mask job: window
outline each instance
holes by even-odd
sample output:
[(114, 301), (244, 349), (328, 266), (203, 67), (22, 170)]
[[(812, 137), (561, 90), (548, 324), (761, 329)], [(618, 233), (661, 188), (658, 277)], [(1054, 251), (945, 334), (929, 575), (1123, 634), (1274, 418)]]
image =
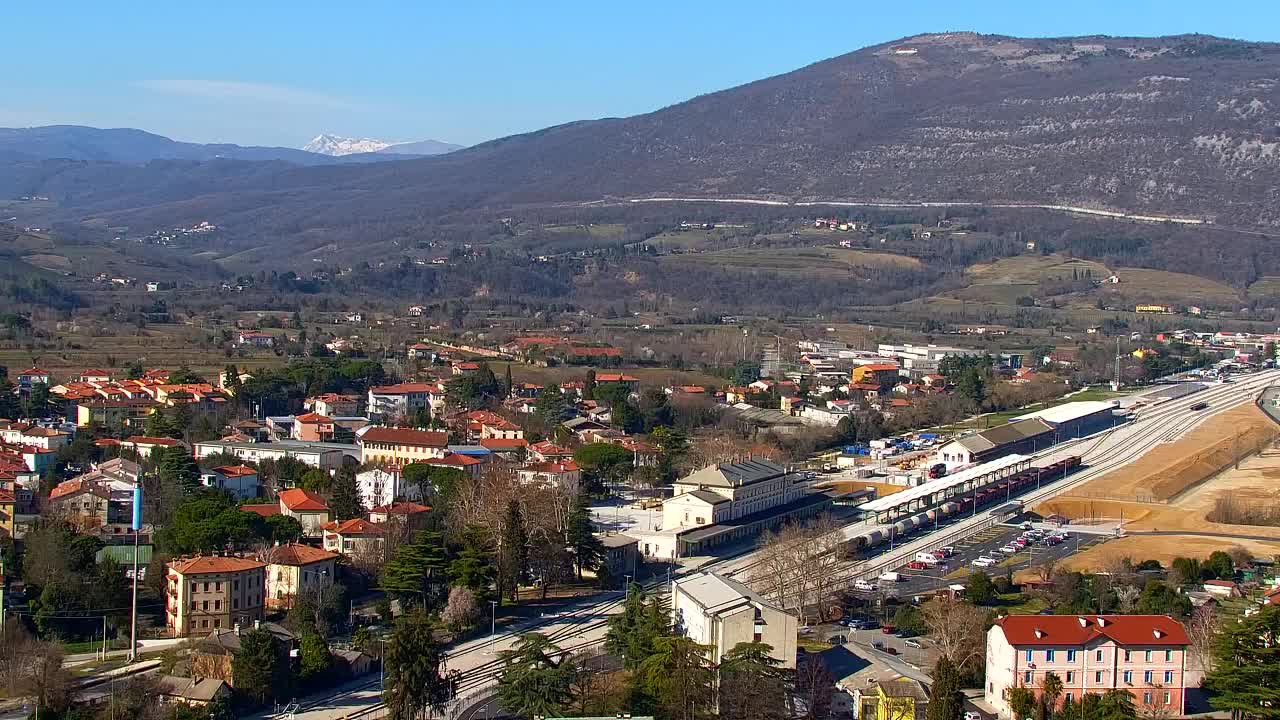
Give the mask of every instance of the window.
[(1100, 662), (1104, 660), (1104, 652), (1101, 648), (1095, 651), (1095, 660)]
[(1152, 705), (1152, 693), (1148, 691), (1143, 693), (1143, 703), (1146, 705)]
[(215, 629), (220, 627), (220, 619), (215, 618), (213, 621), (213, 626)]
[(237, 591), (239, 590), (240, 585), (240, 581), (237, 579), (233, 581), (233, 589)]
[(1174, 675), (1173, 671), (1164, 671), (1164, 681), (1165, 685), (1173, 683), (1174, 679)]
[(1123, 672), (1123, 681), (1127, 684), (1132, 684), (1132, 671), (1127, 670)]
[(234, 598), (233, 601), (233, 609), (239, 609), (239, 598)]
[(1031, 662), (1032, 660), (1033, 651), (1028, 648), (1025, 652), (1025, 662)]
[(1153, 679), (1153, 673), (1150, 669), (1146, 671), (1144, 671), (1143, 680), (1146, 683), (1150, 684)]
[(216, 580), (215, 585), (215, 591), (220, 592), (221, 592), (221, 582)]
[(221, 609), (220, 606), (221, 603), (220, 600), (215, 600), (214, 603), (214, 609), (215, 611), (219, 611)]
[(1066, 693), (1065, 694), (1065, 702), (1069, 703), (1073, 702), (1073, 693), (1069, 692), (1068, 692)]
[(1163, 695), (1163, 704), (1168, 705), (1171, 703), (1171, 693), (1165, 692)]
[(1024, 680), (1025, 684), (1030, 685), (1033, 683), (1033, 671), (1026, 671), (1024, 674)]
[(207, 600), (203, 601), (202, 602), (202, 608), (201, 606), (202, 611), (208, 611), (209, 607), (209, 603)]
[(1165, 662), (1173, 662), (1173, 650), (1165, 650)]
[(209, 627), (209, 623), (208, 619), (204, 619), (203, 621), (202, 619), (201, 625), (204, 629)]
[(1073, 648), (1066, 651), (1067, 658), (1067, 662), (1076, 662), (1076, 656), (1077, 652)]
[(1151, 650), (1147, 650), (1145, 653), (1145, 662), (1149, 663), (1153, 661), (1152, 660), (1153, 655)]
[(1069, 684), (1074, 682), (1074, 671), (1067, 671), (1065, 675), (1065, 682)]
[(209, 592), (210, 588), (210, 583), (208, 582), (204, 582), (203, 585), (203, 591), (205, 592)]
[(1127, 662), (1131, 662), (1131, 655), (1132, 655), (1131, 651), (1126, 649), (1124, 652), (1124, 661)]
[(1103, 681), (1103, 671), (1095, 671), (1095, 683), (1100, 685)]
[(1046, 662), (1053, 662), (1055, 658), (1055, 650), (1051, 649), (1045, 650), (1045, 658)]

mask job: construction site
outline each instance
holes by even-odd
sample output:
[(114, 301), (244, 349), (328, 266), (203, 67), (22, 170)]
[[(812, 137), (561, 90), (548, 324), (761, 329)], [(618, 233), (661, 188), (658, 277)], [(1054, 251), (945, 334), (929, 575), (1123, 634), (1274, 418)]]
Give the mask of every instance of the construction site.
[(1071, 519), (1072, 524), (1121, 525), (1124, 536), (1075, 556), (1064, 564), (1076, 568), (1100, 568), (1121, 557), (1166, 562), (1180, 555), (1197, 557), (1238, 544), (1257, 556), (1272, 558), (1280, 553), (1280, 425), (1254, 402), (1213, 415), (1180, 437), (1162, 444), (1129, 464), (1033, 508), (1043, 516), (1059, 515)]

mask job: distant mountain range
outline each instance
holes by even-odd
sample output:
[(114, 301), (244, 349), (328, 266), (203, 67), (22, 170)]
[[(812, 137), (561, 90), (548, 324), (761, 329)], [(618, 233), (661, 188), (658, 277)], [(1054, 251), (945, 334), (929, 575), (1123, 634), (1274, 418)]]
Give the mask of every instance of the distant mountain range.
[[(811, 202), (1049, 203), (1107, 210), (1201, 218), (1225, 225), (1280, 228), (1280, 45), (1190, 35), (1155, 38), (1094, 37), (1027, 39), (966, 33), (920, 35), (863, 49), (789, 72), (636, 116), (577, 122), (492, 141), (435, 157), (396, 162), (304, 167), (250, 163), (155, 164), (133, 169), (99, 163), (13, 163), (0, 167), (0, 197), (40, 194), (55, 198), (60, 219), (160, 226), (209, 220), (232, 233), (285, 245), (314, 235), (352, 248), (399, 234), (410, 235), (447, 213), (483, 208), (487, 213), (537, 205), (666, 197)], [(112, 160), (144, 154), (137, 150), (87, 159)], [(281, 149), (237, 148), (247, 155), (287, 152)], [(226, 155), (201, 145), (201, 157)], [(384, 158), (381, 152), (342, 156)], [(9, 141), (0, 151), (24, 149)], [(63, 138), (61, 148), (79, 149)]]
[(464, 146), (434, 140), (427, 140), (416, 142), (395, 143), (367, 138), (352, 138), (328, 134), (321, 134), (302, 147), (303, 151), (337, 157), (366, 153), (376, 153), (398, 155), (429, 156), (443, 154), (460, 149)]
[(163, 136), (132, 128), (103, 129), (83, 126), (55, 125), (29, 128), (0, 128), (0, 161), (21, 161), (59, 159), (130, 164), (139, 164), (157, 160), (178, 160), (207, 161), (211, 160), (280, 161), (304, 165), (383, 161), (428, 156), (451, 151), (462, 147), (431, 140), (418, 143), (386, 143), (374, 140), (356, 140), (323, 134), (301, 149), (281, 147), (245, 146), (230, 144), (205, 144), (176, 141)]

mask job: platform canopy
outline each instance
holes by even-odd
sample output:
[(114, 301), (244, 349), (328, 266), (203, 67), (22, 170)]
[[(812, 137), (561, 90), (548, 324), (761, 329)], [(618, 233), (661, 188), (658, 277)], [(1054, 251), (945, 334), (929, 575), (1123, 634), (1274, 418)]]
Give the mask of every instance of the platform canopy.
[(919, 499), (924, 498), (1005, 470), (1030, 460), (1029, 456), (1014, 454), (996, 460), (959, 471), (928, 482), (872, 501), (859, 506), (860, 510), (867, 512), (882, 512)]

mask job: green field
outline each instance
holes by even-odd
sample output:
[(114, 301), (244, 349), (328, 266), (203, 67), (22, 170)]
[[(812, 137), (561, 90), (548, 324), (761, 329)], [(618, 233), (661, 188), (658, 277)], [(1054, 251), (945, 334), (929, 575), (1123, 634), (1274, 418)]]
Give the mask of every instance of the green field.
[(684, 255), (664, 256), (662, 262), (683, 264), (689, 266), (713, 265), (719, 268), (749, 271), (756, 270), (801, 274), (846, 275), (862, 267), (915, 269), (921, 267), (919, 260), (910, 257), (869, 251), (834, 247), (814, 248), (755, 248), (733, 249)]

